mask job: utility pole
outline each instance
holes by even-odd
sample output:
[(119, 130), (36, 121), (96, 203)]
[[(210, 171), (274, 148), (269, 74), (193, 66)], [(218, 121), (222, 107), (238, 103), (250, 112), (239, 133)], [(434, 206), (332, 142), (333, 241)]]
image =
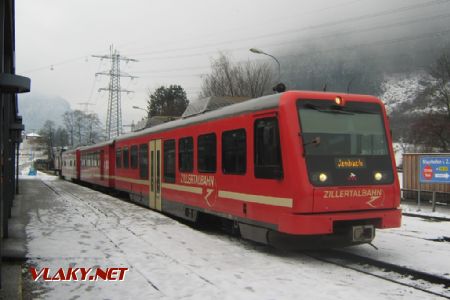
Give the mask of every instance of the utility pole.
[(105, 90), (109, 91), (109, 95), (107, 111), (106, 128), (106, 134), (109, 139), (118, 136), (122, 133), (122, 123), (121, 100), (121, 93), (125, 92), (129, 93), (133, 91), (121, 89), (120, 84), (120, 77), (128, 77), (133, 79), (138, 77), (123, 73), (120, 72), (120, 61), (131, 62), (137, 62), (137, 60), (128, 58), (120, 55), (118, 51), (110, 45), (110, 55), (92, 55), (95, 57), (102, 59), (107, 59), (111, 60), (111, 69), (108, 71), (96, 73), (96, 75), (106, 75), (110, 77), (109, 87), (105, 88), (100, 88), (99, 91)]

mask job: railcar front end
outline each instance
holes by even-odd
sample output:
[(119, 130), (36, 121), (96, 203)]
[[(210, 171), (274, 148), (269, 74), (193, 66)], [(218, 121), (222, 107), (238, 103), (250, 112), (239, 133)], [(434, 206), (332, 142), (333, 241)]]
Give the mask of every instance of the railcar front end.
[[(277, 230), (282, 234), (302, 236), (323, 235), (340, 241), (345, 244), (370, 243), (375, 236), (375, 228), (388, 228), (399, 227), (401, 222), (400, 192), (389, 128), (383, 104), (375, 97), (359, 95), (346, 95), (327, 93), (286, 93), (284, 102), (280, 102), (286, 112), (284, 127), (287, 131), (283, 135), (296, 140), (296, 144), (284, 152), (289, 160), (286, 177), (295, 188), (291, 213), (281, 215)], [(298, 127), (292, 125), (296, 121)]]

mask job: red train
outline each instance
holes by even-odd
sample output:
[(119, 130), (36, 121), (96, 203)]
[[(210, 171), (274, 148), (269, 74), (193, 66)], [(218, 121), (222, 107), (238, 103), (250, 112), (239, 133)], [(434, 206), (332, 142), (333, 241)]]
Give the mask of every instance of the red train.
[(170, 122), (116, 138), (108, 142), (64, 152), (62, 175), (68, 178), (129, 193), (131, 200), (156, 210), (194, 221), (202, 214), (213, 215), (230, 221), (244, 238), (266, 243), (285, 238), (318, 236), (351, 244), (371, 242), (375, 235), (375, 228), (399, 227), (401, 222), (400, 192), (389, 127), (384, 106), (380, 100), (372, 96), (347, 94), (295, 91), (289, 91), (246, 101), (195, 116)]

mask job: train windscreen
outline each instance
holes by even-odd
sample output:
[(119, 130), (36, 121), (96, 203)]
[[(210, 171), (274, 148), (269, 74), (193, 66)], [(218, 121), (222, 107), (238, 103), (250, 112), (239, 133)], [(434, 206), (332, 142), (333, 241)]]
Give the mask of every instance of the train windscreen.
[(297, 104), (304, 150), (309, 174), (312, 183), (316, 185), (358, 185), (391, 183), (393, 179), (391, 162), (389, 154), (382, 112), (380, 105), (373, 103), (349, 102), (342, 106), (336, 105), (335, 101), (317, 100), (300, 100)]

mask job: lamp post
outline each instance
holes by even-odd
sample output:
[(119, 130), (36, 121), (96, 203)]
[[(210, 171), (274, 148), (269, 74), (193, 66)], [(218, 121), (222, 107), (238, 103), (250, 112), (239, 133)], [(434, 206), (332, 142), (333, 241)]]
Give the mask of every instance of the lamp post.
[(150, 112), (146, 109), (142, 108), (138, 106), (132, 106), (133, 109), (136, 109), (145, 111), (147, 116), (147, 119), (150, 119)]
[(276, 57), (261, 50), (256, 48), (253, 48), (249, 49), (252, 53), (261, 54), (268, 56), (275, 60), (278, 66), (278, 82), (281, 82), (281, 68), (280, 63)]
[(250, 49), (249, 49), (252, 53), (261, 54), (268, 56), (275, 60), (278, 66), (278, 83), (272, 88), (274, 92), (279, 93), (286, 91), (286, 86), (281, 81), (281, 67), (280, 63), (276, 57), (261, 50), (256, 48), (252, 48)]
[[(144, 129), (142, 128), (146, 128), (150, 125), (149, 124), (151, 118), (150, 113), (151, 112), (146, 109), (142, 108), (138, 106), (132, 106), (133, 110), (134, 109), (142, 110), (146, 112), (146, 117), (142, 118), (143, 119), (136, 124), (135, 124), (134, 128), (137, 130)], [(143, 126), (142, 123), (144, 120), (145, 122), (145, 124)]]
[(133, 109), (137, 109), (146, 111), (147, 113), (147, 110), (138, 106), (132, 106)]

